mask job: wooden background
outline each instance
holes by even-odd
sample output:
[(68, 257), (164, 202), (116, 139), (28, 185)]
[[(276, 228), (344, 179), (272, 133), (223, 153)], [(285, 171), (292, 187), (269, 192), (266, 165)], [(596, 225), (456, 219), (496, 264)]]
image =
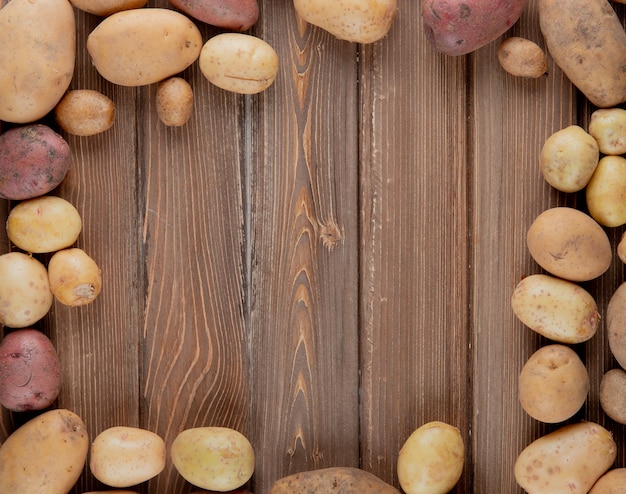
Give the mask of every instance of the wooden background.
[[(439, 420), (458, 426), (466, 443), (468, 461), (455, 493), (518, 493), (512, 470), (516, 456), (527, 443), (554, 428), (529, 419), (517, 401), (517, 376), (526, 359), (546, 341), (520, 324), (510, 310), (510, 295), (521, 277), (541, 271), (526, 252), (525, 233), (533, 219), (546, 208), (562, 204), (584, 208), (584, 196), (558, 193), (544, 182), (538, 167), (538, 153), (549, 134), (575, 122), (585, 127), (592, 110), (550, 59), (549, 74), (535, 81), (512, 77), (501, 70), (496, 57), (497, 41), (465, 57), (447, 57), (434, 51), (423, 36), (419, 1), (401, 0), (393, 26), (386, 39), (366, 47), (342, 41), (297, 19), (291, 0), (260, 0), (261, 16), (251, 32), (273, 45), (282, 63), (275, 84), (259, 96), (241, 96), (212, 87), (195, 64), (182, 74), (195, 89), (195, 112), (186, 127), (169, 129), (158, 122), (154, 86), (124, 89), (104, 81), (93, 68), (85, 48), (86, 37), (101, 19), (77, 11), (78, 57), (72, 88), (99, 89), (117, 104), (116, 122), (108, 132), (90, 138), (66, 136), (72, 150), (72, 170), (55, 193), (73, 202), (83, 217), (84, 229), (77, 243), (99, 262), (105, 279), (102, 295), (92, 305), (74, 310), (57, 304), (38, 327), (51, 337), (62, 360), (64, 384), (56, 406), (72, 409), (83, 418), (92, 436), (113, 425), (139, 426), (159, 433), (169, 444), (181, 430), (197, 426), (228, 426), (247, 434), (256, 451), (256, 471), (248, 487), (257, 494), (265, 494), (277, 478), (300, 471), (333, 466), (359, 466), (398, 486), (395, 468), (398, 451), (410, 433), (426, 421)], [(603, 325), (593, 340), (575, 347), (587, 365), (592, 383), (588, 402), (572, 420), (594, 419), (614, 432), (619, 448), (615, 466), (626, 466), (625, 429), (603, 415), (597, 396), (602, 373), (614, 366)], [(603, 315), (610, 295), (625, 277), (617, 256), (605, 276), (584, 285), (596, 298)], [(175, 494), (192, 491), (168, 461), (165, 471), (137, 489), (142, 493)], [(525, 13), (508, 34), (529, 37), (543, 46), (534, 0), (530, 0)], [(32, 415), (1, 412), (0, 441)], [(86, 469), (74, 492), (103, 488)], [(198, 22), (205, 41), (220, 30)], [(13, 204), (0, 201), (2, 222)], [(623, 229), (607, 230), (615, 246)], [(1, 252), (13, 249), (1, 231)], [(616, 6), (621, 19), (626, 19), (624, 6)], [(169, 7), (165, 0), (148, 5)]]

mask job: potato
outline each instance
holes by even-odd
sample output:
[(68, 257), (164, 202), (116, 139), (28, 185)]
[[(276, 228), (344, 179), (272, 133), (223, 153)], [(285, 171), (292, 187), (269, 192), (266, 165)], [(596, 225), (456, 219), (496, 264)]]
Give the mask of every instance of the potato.
[(274, 482), (270, 489), (269, 494), (292, 494), (296, 493), (319, 494), (399, 494), (399, 491), (392, 486), (384, 482), (373, 474), (364, 470), (352, 467), (331, 467), (301, 472), (284, 477)]
[(0, 135), (0, 198), (18, 200), (28, 199), (44, 195), (56, 188), (64, 179), (69, 169), (71, 161), (69, 145), (64, 138), (49, 127), (42, 124), (33, 124), (13, 128)]
[(123, 490), (107, 490), (105, 491), (91, 491), (83, 493), (84, 494), (138, 494), (137, 491)]
[(617, 468), (607, 472), (597, 481), (589, 492), (589, 494), (626, 494), (626, 468)]
[(570, 344), (577, 344), (588, 340), (595, 335), (600, 321), (600, 316), (596, 302), (592, 295), (578, 284), (549, 275), (543, 274), (535, 274), (526, 277), (517, 285), (511, 298), (512, 310), (519, 320), (532, 330), (554, 341)]
[(203, 46), (199, 59), (199, 66), (203, 74), (209, 82), (222, 89), (243, 94), (255, 94), (263, 91), (273, 84), (278, 72), (279, 62), (277, 54), (269, 44), (257, 37), (240, 33), (224, 33), (212, 37)]
[(619, 423), (626, 424), (626, 371), (620, 368), (618, 369), (612, 369), (606, 372), (602, 378), (600, 386), (600, 403), (603, 410), (610, 418)]
[(157, 114), (161, 122), (167, 126), (182, 126), (186, 124), (192, 114), (194, 98), (191, 85), (181, 77), (172, 77), (159, 83), (156, 94), (156, 106)]
[(400, 451), (397, 462), (397, 471), (398, 479), (403, 490), (407, 494), (444, 494), (450, 492), (460, 478), (463, 471), (465, 455), (464, 443), (458, 428), (443, 422), (434, 421), (425, 424), (416, 429), (405, 442)]
[(32, 325), (44, 317), (52, 307), (53, 297), (50, 287), (46, 268), (40, 261), (21, 252), (11, 252), (0, 255), (0, 324), (14, 328), (25, 328)]
[(293, 4), (297, 13), (303, 20), (328, 32), (341, 40), (363, 44), (373, 43), (385, 37), (390, 30), (397, 11), (397, 0), (346, 0), (339, 2), (332, 0), (293, 0)]
[(113, 125), (115, 116), (115, 103), (99, 91), (86, 89), (80, 89), (67, 92), (56, 106), (54, 112), (56, 121), (65, 132), (79, 136), (92, 136), (103, 132), (107, 130)]
[(208, 24), (230, 30), (239, 31), (246, 31), (257, 22), (259, 15), (259, 9), (257, 0), (199, 0), (195, 1), (183, 0), (170, 0), (171, 5), (192, 17)]
[(138, 9), (143, 7), (147, 4), (147, 0), (70, 0), (73, 5), (78, 9), (98, 16), (104, 17), (120, 11), (134, 9)]
[(547, 70), (547, 56), (541, 47), (536, 43), (528, 39), (516, 36), (512, 36), (502, 41), (499, 46), (497, 54), (500, 65), (507, 72), (512, 75), (517, 77), (538, 78), (546, 74)]
[(184, 430), (178, 434), (171, 446), (170, 455), (175, 468), (183, 478), (196, 487), (209, 490), (224, 491), (234, 490), (244, 485), (251, 477), (254, 471), (255, 459), (254, 451), (248, 439), (238, 431), (224, 427), (200, 427)]
[(61, 386), (61, 368), (58, 356), (52, 343), (47, 336), (38, 330), (30, 329), (19, 329), (9, 332), (0, 343), (0, 404), (11, 411), (18, 412), (33, 410), (42, 410), (50, 406), (57, 399)]
[(540, 169), (545, 180), (552, 186), (558, 190), (570, 193), (580, 191), (587, 185), (596, 169), (600, 158), (598, 144), (595, 138), (576, 125), (571, 125), (554, 133), (544, 142), (540, 154)]
[(606, 325), (608, 341), (611, 352), (620, 366), (626, 369), (626, 283), (622, 283), (614, 292), (609, 301), (606, 311)]
[(492, 42), (511, 28), (518, 20), (526, 6), (526, 0), (473, 0), (461, 3), (455, 0), (423, 0), (422, 5), (422, 18), (426, 37), (437, 50), (447, 55), (458, 56), (470, 53)]
[(139, 428), (123, 426), (115, 426), (98, 433), (91, 446), (89, 464), (91, 472), (96, 479), (109, 486), (116, 487), (127, 487), (144, 482), (156, 476), (164, 469), (166, 460), (166, 445), (162, 438), (154, 432)]
[(612, 248), (607, 235), (600, 225), (592, 218), (583, 212), (570, 207), (554, 207), (544, 211), (534, 220), (527, 233), (527, 245), (530, 253), (534, 260), (549, 273), (567, 280), (578, 282), (586, 281), (599, 277), (609, 268), (612, 260)]
[(624, 232), (620, 238), (616, 251), (619, 258), (623, 263), (626, 263), (626, 232)]
[(539, 0), (538, 5), (539, 24), (549, 53), (568, 78), (584, 95), (592, 103), (601, 108), (616, 106), (626, 100), (626, 32), (608, 0)]
[(195, 24), (184, 15), (171, 9), (157, 8), (143, 8), (117, 12), (106, 18), (87, 37), (87, 49), (98, 72), (108, 81), (123, 86), (141, 86), (159, 82), (184, 70), (197, 60), (202, 48), (202, 36)]
[(517, 482), (527, 493), (572, 494), (586, 494), (591, 487), (611, 466), (616, 458), (617, 448), (611, 433), (600, 425), (592, 422), (585, 421), (564, 426), (535, 440), (520, 453), (515, 463), (514, 474)]
[(76, 30), (74, 12), (69, 0), (11, 0), (0, 12), (0, 120), (16, 123), (31, 123), (43, 117), (51, 111), (68, 88), (73, 76), (76, 54)]
[(590, 386), (588, 373), (584, 364), (574, 350), (567, 346), (559, 344), (550, 344), (542, 347), (531, 356), (522, 368), (518, 381), (519, 401), (526, 413), (536, 420), (547, 423), (554, 423), (563, 422), (577, 413), (586, 401)]
[(83, 250), (79, 248), (71, 248), (58, 251), (50, 258), (48, 265), (48, 275), (52, 292), (56, 300), (65, 305), (74, 307), (81, 306), (91, 303), (97, 298), (101, 291), (102, 285), (102, 277), (101, 270), (95, 261)]
[(55, 196), (43, 196), (19, 202), (9, 213), (6, 228), (9, 239), (19, 248), (30, 253), (51, 253), (71, 246), (77, 239), (82, 229), (82, 220), (80, 214), (72, 204), (63, 198)]
[(607, 155), (621, 155), (626, 153), (626, 110), (621, 108), (609, 108), (605, 109), (598, 109), (592, 113), (588, 126), (588, 133), (596, 139), (600, 152)]
[(0, 492), (15, 494), (32, 494), (36, 493), (55, 494), (67, 494), (74, 486), (81, 474), (86, 461), (89, 445), (88, 433), (82, 419), (72, 411), (65, 409), (55, 409), (43, 413), (27, 422), (10, 435), (0, 448)]
[(586, 188), (586, 200), (589, 213), (599, 224), (609, 227), (616, 227), (626, 224), (626, 159), (621, 156), (604, 156), (599, 162), (596, 170)]

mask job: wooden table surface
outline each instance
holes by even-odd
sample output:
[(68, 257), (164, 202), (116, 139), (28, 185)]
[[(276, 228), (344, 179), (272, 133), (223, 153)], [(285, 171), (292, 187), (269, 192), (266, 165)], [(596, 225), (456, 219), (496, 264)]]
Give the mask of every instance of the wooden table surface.
[[(464, 57), (448, 57), (434, 51), (424, 36), (418, 0), (399, 0), (398, 14), (387, 38), (368, 46), (346, 42), (297, 19), (291, 0), (260, 0), (261, 16), (250, 32), (271, 44), (280, 56), (280, 70), (274, 85), (257, 96), (241, 96), (210, 86), (195, 63), (182, 74), (196, 91), (192, 119), (182, 128), (166, 128), (156, 117), (154, 85), (137, 88), (113, 86), (97, 74), (84, 47), (87, 35), (101, 19), (77, 10), (78, 60), (71, 88), (97, 89), (111, 98), (117, 106), (116, 124), (105, 133), (91, 137), (66, 136), (72, 151), (72, 169), (55, 192), (77, 206), (85, 225), (77, 243), (101, 265), (104, 279), (103, 294), (90, 306), (72, 309), (57, 304), (37, 326), (52, 338), (62, 362), (64, 384), (55, 407), (69, 408), (82, 417), (92, 436), (113, 425), (137, 426), (159, 433), (169, 445), (181, 430), (198, 426), (227, 426), (245, 433), (256, 450), (256, 468), (249, 489), (264, 494), (275, 480), (290, 473), (332, 466), (358, 466), (397, 486), (396, 462), (399, 449), (410, 433), (425, 422), (441, 419), (460, 428), (468, 451), (464, 473), (454, 493), (521, 493), (513, 476), (513, 463), (525, 444), (560, 425), (543, 425), (526, 415), (517, 400), (517, 376), (527, 358), (547, 341), (519, 323), (509, 307), (512, 290), (524, 276), (542, 271), (526, 251), (525, 234), (534, 217), (550, 206), (568, 205), (584, 209), (584, 195), (558, 193), (544, 182), (538, 166), (539, 151), (548, 135), (574, 122), (585, 127), (594, 108), (582, 98), (550, 58), (548, 74), (536, 80), (516, 78), (502, 71), (496, 57), (498, 41)], [(609, 352), (604, 322), (591, 341), (575, 346), (588, 368), (592, 387), (586, 405), (570, 422), (588, 418), (613, 431), (619, 448), (615, 466), (626, 466), (625, 430), (603, 414), (598, 397), (601, 375), (617, 365)], [(624, 280), (624, 266), (616, 256), (607, 274), (584, 285), (596, 298), (602, 315), (614, 289)], [(168, 461), (164, 472), (137, 489), (140, 493), (177, 494), (192, 491)], [(530, 0), (524, 15), (507, 34), (528, 37), (543, 46), (534, 0)], [(1, 412), (0, 441), (32, 415)], [(74, 493), (104, 488), (85, 470)], [(198, 21), (204, 40), (221, 31)], [(624, 228), (606, 229), (615, 246)], [(3, 222), (13, 203), (1, 201), (0, 216)], [(13, 249), (2, 230), (1, 252)], [(626, 18), (625, 6), (615, 6), (622, 20)], [(168, 8), (166, 0), (148, 4)]]

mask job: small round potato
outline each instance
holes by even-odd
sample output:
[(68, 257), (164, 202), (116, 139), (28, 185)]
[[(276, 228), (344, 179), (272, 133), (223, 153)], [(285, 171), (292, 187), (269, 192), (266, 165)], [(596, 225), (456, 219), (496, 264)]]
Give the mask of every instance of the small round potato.
[(164, 125), (177, 127), (185, 125), (192, 114), (194, 98), (192, 87), (187, 81), (180, 77), (172, 77), (159, 83), (156, 92), (156, 108), (158, 117)]
[(67, 92), (55, 108), (55, 117), (57, 122), (64, 131), (70, 134), (81, 136), (91, 136), (108, 130), (114, 124), (115, 110), (115, 103), (105, 95), (96, 90), (82, 89)]
[(588, 126), (588, 133), (595, 138), (602, 153), (606, 155), (621, 155), (626, 153), (626, 110), (621, 108), (608, 108), (595, 110), (592, 114)]
[(545, 141), (540, 153), (540, 168), (544, 178), (549, 184), (558, 190), (570, 193), (582, 190), (590, 180), (598, 164), (599, 158), (599, 150), (597, 141), (579, 126), (572, 125), (554, 133)]
[(587, 494), (626, 494), (626, 468), (615, 468), (602, 475)]
[(95, 261), (83, 250), (79, 248), (71, 248), (58, 251), (50, 258), (48, 265), (48, 271), (50, 286), (56, 300), (65, 305), (74, 307), (88, 304), (94, 301), (101, 292), (102, 282), (101, 270)]
[(272, 85), (278, 73), (279, 61), (277, 54), (269, 44), (257, 37), (241, 33), (223, 33), (210, 38), (204, 45), (199, 56), (199, 64), (201, 71), (207, 80), (219, 88), (237, 93), (246, 94), (260, 93)]
[(524, 365), (519, 376), (518, 386), (520, 403), (526, 412), (535, 419), (547, 423), (555, 423), (562, 422), (572, 417), (583, 406), (589, 391), (589, 376), (585, 366), (574, 350), (565, 345), (553, 344), (544, 346), (535, 352)]
[(610, 418), (619, 423), (626, 424), (626, 371), (620, 368), (615, 368), (606, 372), (602, 378), (600, 386), (600, 403), (603, 410)]
[(543, 49), (537, 44), (529, 39), (514, 36), (504, 39), (500, 44), (497, 54), (500, 65), (507, 72), (513, 76), (531, 78), (538, 78), (546, 74), (547, 70), (547, 56)]
[(617, 227), (626, 224), (626, 159), (621, 156), (604, 156), (599, 162), (595, 171), (585, 190), (587, 206), (589, 213), (599, 224), (609, 227)]

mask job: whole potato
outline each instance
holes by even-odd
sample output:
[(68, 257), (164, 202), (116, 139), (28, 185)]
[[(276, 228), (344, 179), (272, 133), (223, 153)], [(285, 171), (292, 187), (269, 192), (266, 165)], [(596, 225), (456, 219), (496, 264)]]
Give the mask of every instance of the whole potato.
[(554, 207), (544, 211), (534, 220), (527, 233), (527, 246), (532, 257), (539, 265), (551, 274), (575, 282), (588, 281), (598, 277), (608, 270), (612, 260), (612, 248), (607, 235), (600, 225), (591, 217), (585, 213), (576, 209), (568, 207)]
[(611, 466), (615, 460), (617, 452), (617, 446), (610, 432), (599, 424), (584, 421), (578, 423), (566, 425), (533, 441), (519, 454), (514, 467), (514, 474), (517, 482), (527, 493), (572, 494), (586, 494), (594, 484)]
[(147, 0), (70, 0), (73, 5), (78, 9), (98, 16), (104, 17), (120, 11), (134, 9), (138, 9), (143, 7), (147, 4)]
[(17, 123), (30, 123), (40, 119), (50, 112), (61, 98), (69, 86), (73, 76), (76, 56), (76, 28), (74, 12), (69, 0), (11, 0), (0, 11), (0, 120)]
[(270, 488), (269, 494), (292, 494), (296, 493), (319, 494), (360, 494), (364, 493), (371, 494), (399, 494), (398, 490), (386, 483), (370, 472), (354, 467), (328, 467), (314, 470), (300, 472), (286, 476), (275, 481)]
[(622, 262), (626, 264), (626, 232), (624, 232), (620, 238), (620, 240), (617, 247), (617, 251), (616, 251), (619, 258)]
[(279, 63), (277, 54), (269, 44), (257, 37), (241, 33), (223, 33), (212, 37), (204, 45), (199, 56), (199, 66), (203, 74), (209, 82), (222, 89), (243, 94), (255, 94), (263, 91), (272, 85), (278, 73)]
[(460, 478), (464, 468), (465, 452), (464, 442), (458, 428), (444, 422), (434, 421), (425, 424), (416, 429), (405, 442), (400, 450), (397, 462), (397, 471), (398, 479), (403, 490), (407, 494), (444, 494), (450, 492)]
[(11, 128), (0, 135), (0, 198), (16, 200), (28, 199), (47, 194), (59, 185), (64, 179), (69, 169), (71, 162), (69, 145), (64, 138), (49, 127), (42, 124), (33, 124)]
[(84, 423), (78, 415), (68, 409), (54, 409), (43, 413), (27, 422), (10, 435), (0, 448), (0, 492), (15, 494), (32, 494), (36, 493), (55, 494), (68, 494), (79, 478), (85, 465), (89, 447), (89, 437)]
[(245, 31), (252, 27), (257, 21), (259, 16), (259, 9), (257, 0), (198, 0), (194, 1), (186, 0), (170, 0), (171, 5), (192, 17), (208, 24), (226, 29), (238, 31)]
[(546, 74), (547, 70), (547, 56), (541, 47), (536, 43), (528, 39), (516, 36), (512, 36), (502, 41), (499, 46), (497, 54), (500, 65), (507, 72), (513, 76), (531, 78), (537, 78)]
[(600, 159), (598, 143), (595, 138), (576, 125), (571, 125), (552, 134), (544, 143), (540, 153), (540, 168), (544, 178), (549, 184), (558, 190), (569, 193), (580, 191), (587, 185), (594, 173)]
[(616, 468), (606, 473), (597, 481), (589, 492), (589, 494), (626, 494), (626, 468)]
[(113, 125), (115, 116), (115, 105), (112, 100), (100, 92), (95, 90), (85, 89), (78, 89), (67, 92), (56, 106), (54, 110), (55, 117), (57, 122), (64, 131), (70, 134), (81, 136), (92, 136), (103, 132), (107, 130)]
[(626, 224), (626, 159), (621, 156), (604, 156), (599, 162), (596, 170), (586, 188), (586, 200), (589, 213), (599, 224), (609, 227), (617, 227)]
[(95, 478), (109, 486), (116, 487), (127, 487), (144, 482), (156, 476), (164, 469), (166, 461), (166, 445), (162, 438), (154, 432), (139, 428), (124, 426), (115, 426), (98, 433), (91, 446), (89, 463), (91, 472)]
[(297, 13), (302, 19), (311, 24), (323, 29), (338, 38), (347, 41), (363, 44), (367, 44), (375, 42), (387, 35), (390, 30), (397, 11), (397, 0), (346, 0), (339, 2), (332, 0), (293, 0), (293, 4)]
[(541, 274), (535, 274), (526, 277), (517, 285), (511, 298), (512, 311), (526, 326), (549, 339), (562, 343), (573, 344), (579, 343), (589, 340), (596, 333), (600, 320), (600, 316), (596, 302), (593, 296), (578, 284), (549, 275)]
[(157, 114), (160, 120), (164, 125), (177, 127), (185, 125), (189, 119), (192, 113), (194, 99), (192, 87), (187, 81), (180, 77), (172, 77), (159, 83), (157, 88), (156, 97), (156, 104)]
[(39, 260), (20, 252), (10, 252), (0, 255), (0, 324), (14, 328), (25, 328), (32, 325), (44, 317), (52, 307), (53, 295), (50, 288), (46, 267)]
[(621, 155), (626, 153), (626, 110), (622, 108), (608, 108), (595, 110), (592, 114), (588, 126), (588, 133), (595, 138), (598, 144), (600, 152), (607, 155)]
[(550, 344), (542, 347), (533, 354), (524, 365), (521, 371), (518, 382), (519, 400), (526, 413), (536, 420), (547, 423), (553, 423), (564, 422), (578, 412), (585, 402), (589, 391), (589, 376), (585, 366), (574, 350), (567, 346), (558, 344)]
[(236, 489), (244, 485), (251, 477), (254, 471), (255, 459), (254, 451), (248, 439), (238, 431), (224, 427), (199, 427), (184, 430), (176, 436), (171, 446), (170, 453), (173, 464), (180, 475), (191, 484), (202, 489), (221, 491), (227, 491)]
[(52, 292), (56, 300), (65, 305), (76, 307), (92, 303), (100, 294), (102, 286), (102, 274), (98, 264), (83, 250), (77, 247), (56, 251), (48, 262), (48, 275)]
[(619, 423), (626, 424), (626, 371), (620, 368), (618, 369), (612, 369), (608, 371), (603, 375), (600, 386), (600, 403), (603, 410), (610, 418)]
[(60, 197), (54, 196), (42, 196), (20, 202), (9, 213), (6, 226), (8, 238), (19, 248), (30, 253), (51, 253), (68, 247), (76, 241), (82, 229), (82, 220), (80, 214), (70, 202)]
[(58, 356), (52, 343), (47, 336), (38, 330), (30, 329), (19, 329), (9, 332), (0, 343), (0, 404), (11, 411), (18, 412), (44, 409), (51, 405), (57, 399), (61, 386), (61, 368)]
[(626, 283), (622, 283), (614, 292), (611, 297), (607, 306), (606, 313), (606, 324), (608, 341), (611, 352), (621, 367), (626, 369)]

